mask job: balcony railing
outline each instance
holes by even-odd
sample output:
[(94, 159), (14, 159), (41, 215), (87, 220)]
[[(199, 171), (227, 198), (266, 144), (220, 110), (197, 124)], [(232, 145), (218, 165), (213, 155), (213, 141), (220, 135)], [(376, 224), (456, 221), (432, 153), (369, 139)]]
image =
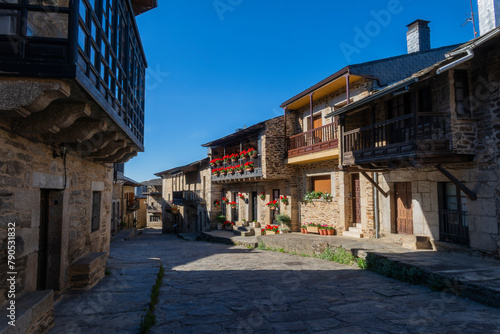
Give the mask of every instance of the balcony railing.
[(222, 168), (232, 167), (240, 165), (243, 165), (248, 162), (253, 162), (254, 166), (252, 171), (248, 171), (244, 169), (241, 173), (236, 171), (232, 174), (228, 172), (227, 174), (222, 174), (216, 175), (212, 174), (212, 181), (228, 181), (239, 180), (249, 178), (253, 178), (262, 177), (263, 174), (261, 162), (261, 156), (259, 155), (255, 158), (243, 159), (239, 159), (235, 161), (231, 161), (222, 164), (218, 166), (212, 167), (213, 169)]
[(337, 123), (334, 122), (329, 124), (289, 137), (288, 157), (293, 157), (302, 155), (321, 151), (338, 147), (338, 130)]
[(344, 164), (348, 165), (357, 162), (367, 162), (375, 160), (383, 160), (391, 157), (402, 156), (415, 153), (419, 151), (423, 153), (447, 153), (450, 151), (447, 136), (448, 131), (446, 120), (446, 114), (440, 113), (428, 113), (416, 115), (410, 114), (343, 133), (343, 142)]

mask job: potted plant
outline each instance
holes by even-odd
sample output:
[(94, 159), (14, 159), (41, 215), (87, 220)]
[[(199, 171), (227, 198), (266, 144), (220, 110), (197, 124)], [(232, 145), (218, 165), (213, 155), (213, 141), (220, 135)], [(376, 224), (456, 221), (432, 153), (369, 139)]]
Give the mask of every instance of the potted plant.
[(225, 197), (223, 197), (222, 200), (224, 202), (227, 204), (229, 203), (229, 199)]
[(222, 215), (218, 215), (217, 217), (216, 215), (215, 221), (216, 219), (217, 228), (218, 230), (222, 230), (224, 222), (226, 221), (226, 216)]
[(246, 162), (244, 165), (244, 166), (246, 170), (247, 171), (251, 171), (249, 172), (253, 171), (254, 167), (254, 163), (252, 162)]
[(179, 207), (176, 205), (172, 203), (169, 205), (171, 206), (171, 210), (173, 214), (178, 214), (179, 212)]
[(240, 159), (246, 159), (247, 157), (247, 152), (248, 151), (244, 150), (240, 152)]
[(329, 235), (333, 235), (335, 234), (335, 230), (333, 226), (328, 225), (327, 229), (325, 230), (327, 230), (327, 234)]
[(256, 150), (253, 148), (251, 148), (247, 150), (247, 154), (249, 157), (256, 158), (258, 154)]
[(314, 233), (318, 234), (319, 232), (319, 226), (320, 224), (310, 222), (312, 223), (307, 223), (307, 232), (310, 233)]
[(226, 163), (228, 163), (231, 159), (229, 155), (225, 155), (223, 158), (223, 162)]
[(220, 168), (220, 174), (224, 176), (227, 175), (227, 169), (225, 168)]
[(250, 224), (245, 220), (247, 219), (242, 219), (242, 224), (243, 226), (247, 226)]
[(213, 206), (216, 208), (220, 206), (220, 201), (216, 200), (213, 202)]
[(235, 168), (233, 167), (228, 167), (227, 169), (228, 173), (233, 175), (235, 172)]
[(286, 226), (289, 230), (290, 228), (291, 220), (290, 216), (282, 214), (280, 214), (276, 216), (276, 220), (282, 227)]
[(252, 223), (252, 227), (254, 228), (258, 228), (260, 227), (260, 223), (258, 222), (256, 221), (258, 220), (254, 220)]
[(287, 196), (280, 196), (280, 199), (283, 204), (284, 202), (284, 205), (288, 205), (289, 204)]
[(267, 203), (266, 202), (266, 206), (267, 206), (272, 210), (274, 210), (278, 208), (279, 207), (279, 203), (275, 200), (271, 201)]
[(279, 228), (278, 226), (274, 225), (267, 225), (263, 228), (265, 229), (261, 232), (263, 232), (262, 234), (268, 235), (272, 235), (276, 234)]
[(219, 175), (220, 172), (219, 169), (213, 169), (212, 171), (212, 175)]
[(322, 235), (327, 235), (327, 226), (326, 224), (322, 224), (318, 227), (319, 231), (319, 234)]
[(333, 198), (333, 197), (330, 193), (326, 192), (324, 192), (321, 196), (320, 198), (324, 201), (327, 202), (331, 202)]
[(286, 226), (282, 227), (279, 228), (279, 232), (280, 234), (289, 233), (290, 229)]
[(239, 156), (239, 154), (232, 154), (231, 153), (230, 158), (232, 162), (236, 162), (238, 160)]
[(235, 201), (227, 203), (232, 207), (230, 208), (236, 208), (237, 204)]
[(218, 166), (222, 165), (223, 160), (219, 158), (217, 159), (215, 159), (216, 165)]
[(265, 192), (261, 192), (259, 195), (259, 197), (263, 202), (265, 200), (266, 196)]
[(245, 198), (243, 194), (241, 193), (239, 193), (238, 196), (241, 200), (245, 200)]
[(219, 159), (214, 159), (210, 161), (210, 165), (211, 167), (215, 167), (217, 164), (217, 160)]
[(240, 164), (238, 165), (236, 165), (235, 168), (236, 172), (240, 173), (240, 174), (244, 172), (244, 169), (242, 165)]
[(305, 224), (301, 226), (301, 233), (307, 234), (308, 233), (307, 230), (307, 225)]

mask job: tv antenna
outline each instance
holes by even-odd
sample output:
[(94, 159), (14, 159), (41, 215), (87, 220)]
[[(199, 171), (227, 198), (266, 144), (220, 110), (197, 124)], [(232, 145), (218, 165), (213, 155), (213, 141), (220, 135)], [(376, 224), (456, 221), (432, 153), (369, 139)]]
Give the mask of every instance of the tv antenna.
[(474, 34), (474, 38), (476, 38), (478, 33), (477, 33), (475, 21), (475, 15), (473, 7), (472, 0), (470, 0), (471, 12), (471, 16), (468, 18), (466, 20), (462, 25), (463, 28), (468, 22), (472, 22), (473, 26)]

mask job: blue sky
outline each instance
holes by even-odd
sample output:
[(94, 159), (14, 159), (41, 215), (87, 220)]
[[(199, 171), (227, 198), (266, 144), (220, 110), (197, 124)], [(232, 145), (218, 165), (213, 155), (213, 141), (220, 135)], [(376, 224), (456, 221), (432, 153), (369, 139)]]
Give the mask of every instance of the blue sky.
[[(146, 93), (145, 151), (126, 164), (126, 175), (138, 181), (154, 178), (154, 173), (195, 161), (206, 157), (206, 149), (200, 145), (231, 133), (236, 130), (282, 114), (281, 103), (347, 65), (394, 56), (406, 53), (406, 25), (417, 19), (430, 20), (432, 48), (464, 42), (473, 38), (472, 23), (460, 27), (470, 15), (470, 0), (411, 0), (357, 1), (343, 2), (328, 0), (305, 1), (301, 0), (209, 0), (159, 1), (159, 7), (138, 17), (137, 20), (148, 62)], [(359, 30), (366, 34), (364, 39), (360, 39)]]

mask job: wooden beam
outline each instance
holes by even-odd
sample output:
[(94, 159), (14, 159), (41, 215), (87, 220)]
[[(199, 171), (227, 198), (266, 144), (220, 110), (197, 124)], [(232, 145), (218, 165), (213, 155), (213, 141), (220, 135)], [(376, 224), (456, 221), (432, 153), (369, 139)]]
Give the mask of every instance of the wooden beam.
[(377, 189), (383, 196), (387, 198), (389, 195), (389, 193), (385, 192), (369, 175), (365, 172), (364, 171), (360, 171), (361, 174)]
[(437, 165), (436, 168), (462, 191), (466, 194), (468, 198), (474, 201), (477, 200), (477, 196), (475, 192), (474, 192), (468, 188), (448, 171), (440, 165)]

